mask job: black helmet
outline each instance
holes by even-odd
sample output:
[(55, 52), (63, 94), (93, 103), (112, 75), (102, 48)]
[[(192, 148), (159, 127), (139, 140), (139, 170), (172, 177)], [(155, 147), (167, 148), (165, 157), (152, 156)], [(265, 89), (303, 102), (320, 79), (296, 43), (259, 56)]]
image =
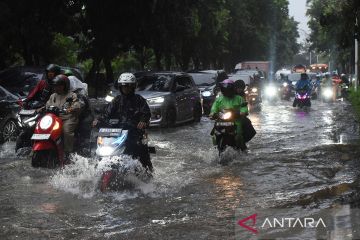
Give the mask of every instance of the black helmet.
[(235, 95), (235, 90), (234, 81), (227, 79), (223, 81), (220, 84), (220, 89), (222, 93), (225, 97), (231, 98), (232, 97)]
[(308, 75), (305, 73), (301, 73), (301, 77), (300, 75), (301, 80), (307, 80), (308, 79)]
[(55, 86), (63, 85), (64, 87), (64, 91), (67, 92), (69, 91), (70, 87), (70, 82), (67, 76), (66, 76), (62, 74), (58, 75), (52, 80), (52, 85)]
[(245, 89), (245, 82), (242, 80), (237, 80), (236, 82), (235, 80), (234, 87), (237, 89), (243, 89), (241, 90)]
[(46, 72), (54, 72), (55, 74), (55, 76), (61, 73), (61, 69), (58, 65), (54, 64), (50, 64), (46, 67), (45, 71), (46, 69)]

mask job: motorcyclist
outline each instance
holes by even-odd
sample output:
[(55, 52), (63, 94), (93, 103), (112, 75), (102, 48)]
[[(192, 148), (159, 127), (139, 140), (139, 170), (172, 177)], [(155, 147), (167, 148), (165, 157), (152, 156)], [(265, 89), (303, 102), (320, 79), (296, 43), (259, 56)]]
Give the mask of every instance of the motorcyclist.
[(64, 75), (60, 74), (54, 78), (52, 84), (53, 84), (54, 92), (46, 103), (46, 107), (54, 106), (60, 109), (66, 109), (66, 113), (60, 113), (59, 115), (63, 122), (63, 133), (64, 147), (65, 159), (68, 160), (69, 154), (73, 152), (74, 140), (75, 131), (77, 127), (79, 119), (79, 115), (81, 107), (76, 94), (70, 91), (69, 90), (70, 83), (68, 78)]
[(321, 85), (322, 88), (327, 87), (331, 88), (333, 93), (332, 96), (332, 100), (335, 101), (336, 101), (337, 91), (337, 87), (332, 78), (329, 72), (328, 71), (325, 75), (325, 77), (322, 82)]
[(151, 115), (150, 109), (145, 99), (141, 96), (135, 93), (136, 83), (137, 85), (136, 77), (131, 73), (122, 73), (118, 80), (118, 85), (120, 93), (106, 108), (102, 116), (98, 119), (94, 120), (93, 127), (97, 126), (99, 122), (103, 122), (112, 118), (119, 119), (121, 123), (129, 123), (135, 127), (133, 128), (129, 127), (129, 135), (125, 153), (131, 155), (136, 158), (138, 157), (143, 167), (152, 172), (153, 168), (150, 158), (148, 147), (141, 142), (145, 132), (146, 127), (148, 127)]
[(307, 74), (305, 73), (301, 73), (300, 80), (298, 81), (297, 82), (295, 86), (295, 90), (297, 91), (302, 90), (311, 91), (311, 84)]
[(87, 91), (87, 84), (80, 81), (74, 74), (72, 70), (68, 69), (67, 68), (64, 72), (64, 73), (68, 78), (70, 82), (70, 91), (76, 93), (78, 99), (81, 106), (81, 111), (79, 115), (79, 126), (77, 129), (77, 135), (81, 135), (81, 139), (76, 137), (76, 141), (77, 140), (81, 140), (76, 142), (76, 144), (85, 146), (88, 143), (84, 142), (84, 139), (90, 139), (91, 133), (91, 123), (92, 123), (94, 119), (94, 115), (92, 109), (91, 109)]
[(244, 152), (247, 148), (243, 136), (242, 123), (241, 118), (248, 115), (248, 109), (247, 105), (244, 106), (245, 101), (243, 97), (240, 96), (235, 93), (235, 89), (234, 82), (231, 80), (227, 79), (220, 83), (220, 88), (222, 95), (217, 98), (216, 99), (212, 106), (211, 111), (209, 116), (211, 119), (215, 119), (217, 114), (223, 110), (227, 109), (231, 109), (239, 112), (238, 113), (238, 118), (235, 122), (236, 126), (236, 135), (235, 139), (236, 143), (236, 147), (241, 149)]
[(244, 99), (246, 99), (245, 90), (246, 86), (244, 81), (242, 80), (237, 80), (236, 82), (235, 80), (234, 86), (236, 94), (240, 96)]
[(61, 69), (58, 65), (52, 64), (50, 64), (46, 67), (45, 72), (45, 78), (38, 82), (38, 83), (35, 88), (31, 91), (23, 102), (24, 109), (25, 108), (27, 108), (31, 102), (36, 101), (40, 102), (40, 105), (45, 105), (45, 104), (48, 100), (51, 94), (52, 94), (51, 83), (54, 78), (61, 73)]

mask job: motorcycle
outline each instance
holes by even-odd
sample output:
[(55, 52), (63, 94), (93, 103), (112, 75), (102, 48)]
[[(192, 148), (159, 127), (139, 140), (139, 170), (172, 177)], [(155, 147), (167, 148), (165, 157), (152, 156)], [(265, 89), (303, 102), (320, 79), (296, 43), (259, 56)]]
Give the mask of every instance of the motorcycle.
[(283, 100), (290, 100), (291, 92), (291, 85), (289, 83), (285, 82), (283, 82), (280, 88), (280, 93), (282, 101)]
[(20, 128), (20, 132), (16, 140), (15, 150), (16, 152), (21, 148), (27, 147), (31, 147), (31, 137), (35, 129), (37, 121), (41, 116), (41, 113), (40, 113), (35, 110), (43, 106), (42, 102), (37, 101), (33, 101), (35, 102), (29, 103), (27, 107), (20, 110), (20, 111), (17, 115), (18, 124)]
[[(131, 153), (129, 152), (127, 144), (130, 139), (129, 132), (131, 129), (137, 131), (136, 127), (130, 123), (119, 123), (119, 119), (110, 119), (106, 125), (106, 128), (100, 128), (98, 133), (97, 142), (96, 156), (100, 158), (100, 162), (104, 165), (107, 159), (118, 156), (127, 156), (130, 158)], [(115, 162), (110, 162), (110, 167), (102, 173), (100, 184), (100, 191), (113, 190), (117, 189), (119, 186), (123, 186), (128, 183), (127, 178), (131, 170), (128, 166), (134, 166), (134, 164), (124, 164), (124, 162), (119, 161)], [(148, 140), (146, 131), (137, 142), (137, 144), (141, 144), (148, 153), (156, 153), (155, 147), (149, 147), (147, 142)], [(142, 176), (145, 177), (144, 182), (150, 179), (152, 175), (139, 165), (138, 166), (133, 169), (136, 177), (140, 178), (141, 172), (145, 173)], [(134, 161), (132, 158), (130, 161)]]
[(245, 91), (246, 97), (247, 102), (252, 106), (255, 106), (261, 103), (261, 97), (260, 97), (258, 88), (254, 87), (249, 87), (251, 86), (246, 85)]
[(222, 152), (224, 152), (227, 146), (230, 146), (234, 148), (236, 147), (236, 143), (235, 139), (236, 133), (236, 127), (235, 123), (236, 117), (235, 111), (231, 110), (223, 110), (223, 111), (214, 116), (215, 120), (215, 124), (213, 129), (211, 133), (211, 135), (215, 137), (215, 141), (219, 155), (220, 157)]
[(305, 106), (307, 107), (311, 107), (311, 97), (309, 93), (306, 89), (298, 89), (295, 94), (295, 98), (293, 103), (293, 107), (299, 106), (297, 107), (301, 108)]

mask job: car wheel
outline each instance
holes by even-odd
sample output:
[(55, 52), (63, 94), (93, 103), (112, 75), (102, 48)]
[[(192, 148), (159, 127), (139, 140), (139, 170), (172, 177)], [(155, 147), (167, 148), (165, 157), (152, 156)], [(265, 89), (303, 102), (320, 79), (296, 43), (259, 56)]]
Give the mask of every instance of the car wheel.
[(171, 108), (167, 109), (167, 110), (165, 114), (165, 118), (163, 124), (164, 127), (171, 127), (175, 126), (176, 120), (176, 112), (174, 108)]
[(202, 111), (201, 104), (199, 103), (197, 104), (196, 104), (193, 110), (193, 116), (194, 122), (200, 122), (201, 120), (202, 115)]
[(1, 135), (1, 137), (3, 141), (15, 141), (17, 136), (18, 127), (15, 121), (13, 120), (8, 120), (3, 127)]

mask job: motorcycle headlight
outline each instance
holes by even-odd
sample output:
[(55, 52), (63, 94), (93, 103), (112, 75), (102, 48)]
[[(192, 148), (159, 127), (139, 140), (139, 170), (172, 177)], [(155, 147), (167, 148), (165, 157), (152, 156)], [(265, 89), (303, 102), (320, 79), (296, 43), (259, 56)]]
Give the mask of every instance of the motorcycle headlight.
[(99, 147), (97, 151), (97, 154), (100, 156), (107, 156), (111, 155), (114, 151), (115, 149), (113, 147), (107, 146), (102, 146), (104, 147)]
[(323, 91), (323, 96), (326, 98), (332, 98), (333, 92), (331, 88), (325, 88)]
[(287, 87), (288, 85), (288, 83), (284, 82), (283, 85), (283, 87)]
[(257, 88), (253, 88), (250, 90), (254, 93), (255, 93), (259, 90)]
[(277, 91), (275, 87), (273, 86), (267, 86), (269, 87), (265, 88), (265, 93), (266, 95), (271, 97), (276, 95), (276, 91)]
[(225, 112), (227, 113), (223, 114), (222, 118), (223, 120), (227, 120), (231, 118), (232, 114), (231, 112)]
[(53, 121), (52, 118), (53, 117), (47, 116), (46, 116), (42, 118), (39, 125), (40, 125), (40, 128), (44, 130), (48, 129), (51, 125)]
[(164, 102), (164, 97), (154, 97), (156, 98), (151, 98), (147, 99), (148, 104), (159, 104)]
[(212, 95), (211, 91), (204, 91), (203, 93), (202, 91), (202, 96), (205, 97), (210, 97)]
[(105, 98), (105, 101), (109, 102), (113, 102), (111, 101), (115, 98), (113, 96), (109, 95), (108, 94)]

